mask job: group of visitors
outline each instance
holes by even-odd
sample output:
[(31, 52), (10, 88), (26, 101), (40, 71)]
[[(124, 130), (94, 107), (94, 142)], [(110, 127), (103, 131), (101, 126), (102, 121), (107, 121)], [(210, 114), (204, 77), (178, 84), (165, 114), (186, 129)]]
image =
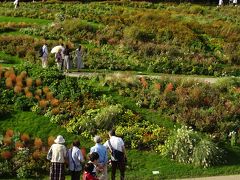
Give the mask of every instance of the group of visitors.
[[(59, 70), (63, 70), (67, 72), (69, 72), (70, 69), (72, 65), (71, 66), (72, 62), (71, 51), (68, 45), (65, 46), (62, 44), (59, 45), (54, 47), (51, 51), (51, 53), (55, 53), (55, 63)], [(84, 68), (84, 65), (82, 59), (82, 47), (80, 44), (79, 47), (75, 50), (75, 54), (74, 54), (76, 61), (76, 66), (78, 71), (80, 71), (80, 69)], [(41, 48), (39, 53), (42, 60), (42, 67), (45, 68), (47, 67), (48, 63), (48, 50), (46, 42)]]
[[(229, 4), (233, 4), (233, 6), (237, 6), (237, 0), (229, 0)], [(219, 0), (218, 6), (222, 6), (224, 2), (223, 0)]]
[[(108, 180), (108, 175), (107, 170), (109, 162), (112, 166), (111, 171), (111, 179), (115, 180), (115, 178), (117, 167), (120, 171), (120, 179), (124, 180), (125, 174), (126, 156), (126, 152), (124, 144), (122, 138), (116, 136), (114, 129), (109, 132), (109, 140), (102, 145), (101, 142), (101, 137), (96, 135), (93, 140), (96, 144), (91, 148), (89, 153), (88, 160), (85, 161), (84, 157), (80, 149), (80, 142), (77, 140), (73, 142), (72, 147), (68, 150), (64, 144), (65, 142), (64, 138), (60, 135), (53, 141), (55, 142), (50, 148), (47, 155), (47, 159), (51, 161), (50, 174), (50, 180), (61, 180), (65, 179), (65, 164), (68, 163), (68, 168), (71, 173), (71, 180), (80, 180), (81, 174), (83, 171), (83, 180)], [(108, 161), (108, 152), (110, 153), (111, 157), (110, 161)]]

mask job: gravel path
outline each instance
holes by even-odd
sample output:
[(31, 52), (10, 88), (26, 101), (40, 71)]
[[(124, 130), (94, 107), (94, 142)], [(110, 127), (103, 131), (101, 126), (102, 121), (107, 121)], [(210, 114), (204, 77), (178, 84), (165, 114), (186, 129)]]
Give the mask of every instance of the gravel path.
[[(200, 77), (195, 76), (179, 75), (164, 75), (160, 74), (162, 75), (136, 75), (136, 77), (146, 77), (155, 79), (160, 78), (171, 78), (175, 80), (179, 78), (185, 78), (187, 80), (194, 80), (209, 83), (215, 83), (219, 80), (224, 79), (226, 79), (226, 77), (216, 77), (218, 78), (210, 77), (204, 77), (198, 76)], [(89, 77), (99, 75), (103, 73), (91, 72), (72, 72), (70, 73), (65, 73), (66, 76), (73, 77), (77, 77), (84, 76)], [(110, 74), (112, 73), (108, 73), (106, 74)]]

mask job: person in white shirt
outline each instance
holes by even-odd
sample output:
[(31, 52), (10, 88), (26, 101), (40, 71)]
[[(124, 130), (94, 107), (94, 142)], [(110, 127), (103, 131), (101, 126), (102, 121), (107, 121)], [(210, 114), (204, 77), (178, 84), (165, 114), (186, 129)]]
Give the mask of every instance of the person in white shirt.
[(84, 158), (81, 151), (79, 147), (80, 147), (80, 142), (77, 140), (76, 139), (73, 143), (73, 147), (72, 148), (68, 150), (69, 165), (69, 169), (71, 172), (71, 180), (80, 180), (80, 174), (83, 168), (82, 167), (81, 163), (85, 162), (84, 161)]
[(218, 6), (222, 6), (223, 4), (223, 0), (219, 0)]
[(42, 48), (42, 58), (41, 56), (42, 62), (42, 67), (45, 68), (47, 67), (48, 61), (48, 51), (47, 44), (45, 43)]
[(63, 137), (64, 136), (58, 135), (56, 139), (54, 140), (55, 144), (52, 145), (49, 150), (47, 155), (47, 159), (51, 161), (50, 174), (50, 179), (52, 180), (65, 179), (65, 175), (64, 173), (65, 169), (64, 165), (67, 157), (67, 150), (65, 146), (63, 145), (65, 142), (65, 141)]
[[(111, 130), (110, 132), (109, 130), (109, 135), (110, 139), (104, 143), (104, 145), (111, 153), (111, 162), (112, 168), (111, 179), (114, 180), (115, 180), (115, 176), (117, 167), (119, 168), (120, 172), (120, 179), (123, 180), (124, 180), (125, 173), (126, 157), (126, 152), (123, 140), (122, 139), (122, 138), (116, 136), (115, 131), (116, 130)], [(120, 151), (120, 152), (122, 155), (117, 160), (115, 156), (114, 158), (112, 151), (113, 152), (115, 150)]]
[(237, 6), (237, 0), (233, 0), (233, 5), (236, 6)]
[(16, 10), (19, 5), (19, 0), (15, 0), (13, 4), (14, 4), (14, 5), (15, 8)]
[(77, 67), (78, 73), (80, 70), (80, 69), (84, 68), (84, 65), (82, 59), (82, 49), (81, 44), (76, 50), (76, 57), (77, 63)]

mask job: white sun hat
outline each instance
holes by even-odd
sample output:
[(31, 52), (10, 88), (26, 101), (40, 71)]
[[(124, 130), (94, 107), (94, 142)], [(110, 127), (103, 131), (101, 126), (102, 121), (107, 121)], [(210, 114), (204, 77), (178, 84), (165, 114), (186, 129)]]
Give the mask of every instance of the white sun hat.
[(62, 144), (66, 142), (65, 141), (63, 137), (64, 136), (58, 135), (56, 139), (53, 141), (58, 144)]

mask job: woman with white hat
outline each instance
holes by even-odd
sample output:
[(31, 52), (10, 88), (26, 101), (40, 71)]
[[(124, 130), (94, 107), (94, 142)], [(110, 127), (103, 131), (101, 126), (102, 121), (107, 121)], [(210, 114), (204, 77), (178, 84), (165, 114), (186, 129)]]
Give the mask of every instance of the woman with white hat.
[(48, 152), (47, 159), (50, 160), (51, 160), (50, 175), (50, 179), (53, 180), (61, 180), (65, 179), (64, 171), (64, 164), (66, 160), (67, 156), (67, 150), (65, 146), (63, 145), (65, 142), (65, 141), (63, 137), (64, 136), (58, 135), (56, 139), (54, 140), (55, 144), (53, 144), (50, 148)]

